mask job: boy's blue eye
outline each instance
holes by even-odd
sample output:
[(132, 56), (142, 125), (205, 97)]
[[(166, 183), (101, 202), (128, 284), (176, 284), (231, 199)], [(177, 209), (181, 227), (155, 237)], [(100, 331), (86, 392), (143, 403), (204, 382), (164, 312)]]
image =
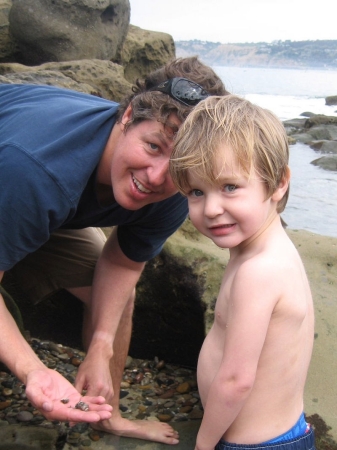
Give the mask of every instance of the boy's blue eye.
[(224, 190), (228, 192), (234, 192), (237, 188), (237, 186), (233, 184), (229, 184), (224, 186)]
[(197, 189), (193, 189), (190, 194), (191, 195), (195, 197), (199, 197), (203, 195), (203, 192), (201, 190)]

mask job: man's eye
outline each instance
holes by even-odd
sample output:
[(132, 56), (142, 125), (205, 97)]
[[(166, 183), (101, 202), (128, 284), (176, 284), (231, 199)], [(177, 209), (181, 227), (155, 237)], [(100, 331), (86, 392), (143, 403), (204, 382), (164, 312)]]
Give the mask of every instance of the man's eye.
[(151, 149), (152, 150), (156, 151), (160, 148), (159, 147), (158, 145), (153, 143), (149, 143), (149, 145)]

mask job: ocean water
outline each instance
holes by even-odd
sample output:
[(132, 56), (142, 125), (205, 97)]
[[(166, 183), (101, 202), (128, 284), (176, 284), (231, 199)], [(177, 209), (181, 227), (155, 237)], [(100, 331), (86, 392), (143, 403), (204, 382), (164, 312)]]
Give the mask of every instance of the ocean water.
[[(213, 68), (224, 82), (228, 90), (234, 94), (243, 96), (252, 102), (273, 111), (282, 121), (299, 117), (304, 112), (337, 116), (337, 106), (325, 106), (325, 97), (337, 94), (337, 70), (281, 69), (272, 69), (229, 67), (214, 66)], [(337, 237), (337, 172), (326, 171), (309, 163), (322, 156), (306, 145), (298, 143), (290, 147), (290, 166), (292, 174), (290, 194), (286, 209), (282, 215), (290, 229), (301, 229), (323, 235)]]

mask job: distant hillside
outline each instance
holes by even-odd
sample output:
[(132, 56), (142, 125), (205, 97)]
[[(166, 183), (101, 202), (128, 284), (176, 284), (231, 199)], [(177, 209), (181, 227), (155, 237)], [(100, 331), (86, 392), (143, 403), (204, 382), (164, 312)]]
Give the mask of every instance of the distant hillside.
[(277, 41), (270, 43), (239, 43), (225, 44), (196, 40), (189, 41), (176, 41), (176, 55), (182, 57), (194, 55), (198, 55), (202, 61), (210, 65), (254, 67), (319, 68), (337, 68), (337, 40), (295, 41)]

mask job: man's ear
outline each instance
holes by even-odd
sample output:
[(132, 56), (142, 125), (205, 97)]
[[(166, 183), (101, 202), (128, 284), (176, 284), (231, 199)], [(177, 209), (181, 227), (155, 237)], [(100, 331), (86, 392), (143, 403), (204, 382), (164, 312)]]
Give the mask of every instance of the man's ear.
[(289, 186), (291, 176), (291, 172), (289, 166), (287, 166), (285, 173), (280, 182), (279, 185), (275, 191), (272, 196), (272, 200), (276, 202), (278, 202), (283, 198), (287, 191)]
[(123, 132), (125, 129), (125, 125), (130, 122), (132, 122), (133, 115), (132, 113), (132, 109), (131, 102), (127, 107), (120, 121)]

